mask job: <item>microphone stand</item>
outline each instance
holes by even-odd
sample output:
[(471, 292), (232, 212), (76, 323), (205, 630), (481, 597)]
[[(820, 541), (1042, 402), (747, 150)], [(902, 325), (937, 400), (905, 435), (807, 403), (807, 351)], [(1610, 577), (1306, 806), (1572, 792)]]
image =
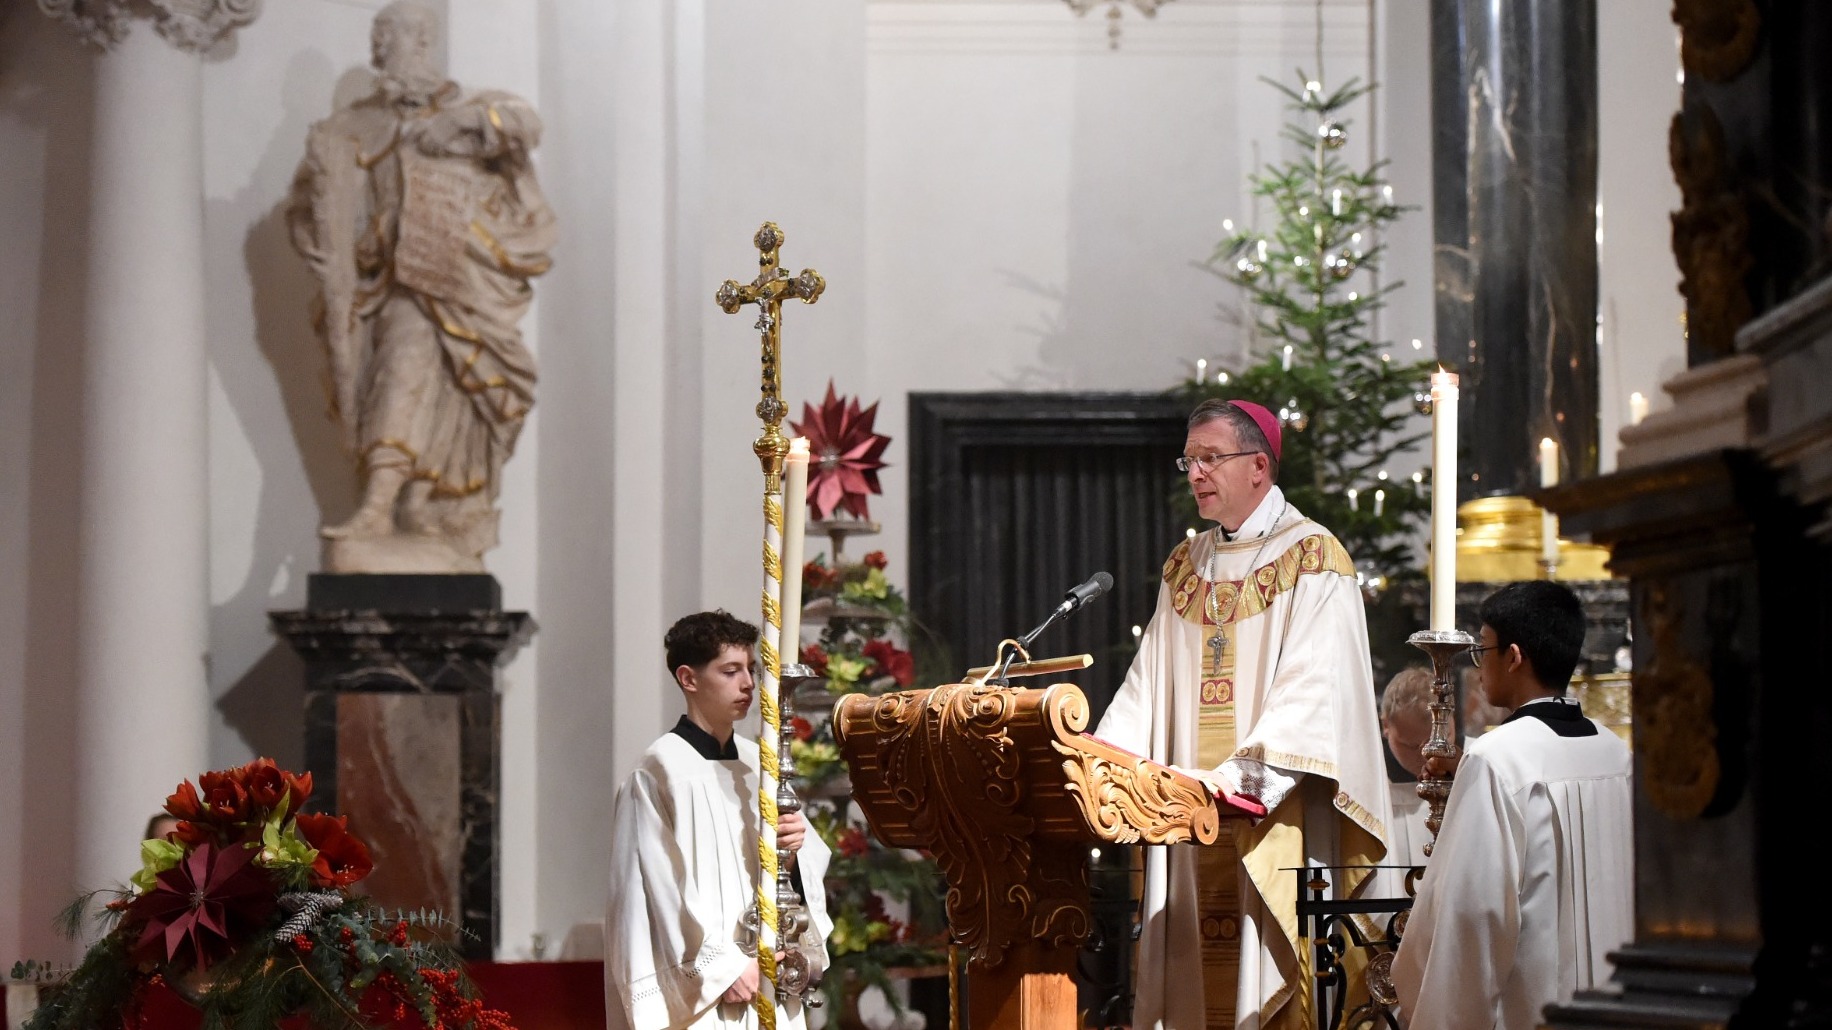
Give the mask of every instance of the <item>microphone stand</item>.
[(1001, 641), (1000, 650), (1001, 659), (993, 675), (987, 681), (1002, 687), (1009, 686), (1008, 670), (1014, 658), (1021, 652), (1029, 662), (1028, 646), (1040, 635), (1062, 617), (1078, 609), (1080, 605), (1071, 599), (1060, 605), (1039, 625), (1017, 640)]

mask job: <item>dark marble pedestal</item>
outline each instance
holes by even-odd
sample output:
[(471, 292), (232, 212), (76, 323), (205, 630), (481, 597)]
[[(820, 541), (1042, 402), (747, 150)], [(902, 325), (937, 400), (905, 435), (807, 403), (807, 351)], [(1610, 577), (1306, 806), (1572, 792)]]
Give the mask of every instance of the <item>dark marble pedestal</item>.
[(500, 750), (498, 669), (535, 630), (528, 612), (503, 612), (496, 579), (487, 575), (311, 575), (305, 610), (269, 612), (272, 627), (303, 657), (306, 667), (305, 758), (316, 782), (313, 807), (349, 816), (351, 829), (369, 844), (376, 871), (358, 887), (390, 907), (438, 909), (467, 931), (455, 942), (467, 959), (492, 958), (499, 924), (498, 857)]

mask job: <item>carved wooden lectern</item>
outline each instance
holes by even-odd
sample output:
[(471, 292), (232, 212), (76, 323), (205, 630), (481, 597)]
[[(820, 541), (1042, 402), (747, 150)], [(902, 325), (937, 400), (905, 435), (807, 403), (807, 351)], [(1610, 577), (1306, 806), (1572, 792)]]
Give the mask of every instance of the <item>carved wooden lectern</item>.
[(946, 907), (953, 940), (970, 953), (969, 1027), (973, 1030), (1073, 1030), (1078, 1024), (1073, 971), (1077, 950), (1091, 928), (1086, 846), (1091, 843), (1213, 843), (1221, 818), (1208, 788), (1194, 778), (1083, 734), (1089, 716), (1086, 698), (1072, 683), (1033, 690), (958, 682), (928, 690), (843, 698), (834, 706), (834, 734), (850, 771), (854, 797), (879, 840), (888, 846), (926, 849), (934, 855), (949, 884)]

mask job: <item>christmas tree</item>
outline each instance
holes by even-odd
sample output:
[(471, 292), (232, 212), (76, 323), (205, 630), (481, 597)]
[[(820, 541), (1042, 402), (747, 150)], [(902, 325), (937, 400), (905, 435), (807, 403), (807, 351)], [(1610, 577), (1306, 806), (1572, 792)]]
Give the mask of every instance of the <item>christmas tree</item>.
[[(1281, 133), (1293, 155), (1248, 177), (1252, 194), (1270, 202), (1277, 220), (1266, 233), (1224, 222), (1225, 238), (1211, 260), (1217, 272), (1244, 292), (1257, 338), (1245, 367), (1210, 373), (1204, 361), (1183, 388), (1191, 405), (1206, 397), (1257, 399), (1277, 412), (1285, 427), (1279, 484), (1293, 505), (1334, 532), (1353, 556), (1370, 600), (1413, 594), (1422, 581), (1417, 546), (1429, 509), (1429, 471), (1397, 475), (1390, 466), (1430, 436), (1417, 417), (1428, 410), (1430, 362), (1416, 360), (1422, 345), (1397, 348), (1373, 338), (1371, 316), (1402, 283), (1379, 283), (1382, 230), (1410, 209), (1397, 205), (1382, 175), (1383, 160), (1357, 171), (1340, 156), (1349, 134), (1344, 109), (1372, 89), (1354, 80), (1331, 92), (1299, 71), (1299, 90), (1265, 79), (1286, 98), (1293, 114)], [(1192, 500), (1183, 496), (1192, 526), (1197, 523)]]

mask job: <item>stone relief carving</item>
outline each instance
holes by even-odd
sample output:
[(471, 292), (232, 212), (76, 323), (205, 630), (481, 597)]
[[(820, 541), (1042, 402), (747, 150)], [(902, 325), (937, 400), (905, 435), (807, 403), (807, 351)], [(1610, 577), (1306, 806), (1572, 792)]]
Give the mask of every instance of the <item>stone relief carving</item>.
[[(180, 49), (196, 53), (208, 50), (236, 29), (252, 22), (260, 12), (262, 0), (150, 0), (158, 33)], [(121, 42), (129, 31), (134, 5), (131, 0), (38, 0), (38, 5), (44, 14), (64, 23), (85, 43), (106, 51)]]
[(1635, 669), (1632, 680), (1636, 748), (1643, 754), (1647, 774), (1643, 786), (1656, 809), (1676, 819), (1694, 819), (1704, 812), (1718, 790), (1722, 771), (1717, 728), (1713, 711), (1715, 687), (1706, 669), (1687, 650), (1683, 606), (1664, 584), (1649, 585), (1643, 608), (1644, 622), (1653, 630), (1653, 657), (1647, 669)]
[(1690, 353), (1709, 358), (1720, 358), (1735, 353), (1735, 332), (1752, 317), (1753, 307), (1745, 279), (1754, 262), (1749, 246), (1750, 216), (1732, 170), (1720, 122), (1708, 107), (1694, 105), (1675, 115), (1669, 130), (1669, 158), (1682, 194), (1682, 208), (1672, 215), (1672, 246), (1682, 276), (1680, 291), (1685, 298)]
[(436, 69), (440, 24), (432, 10), (410, 0), (400, 0), (377, 13), (372, 32), (373, 93), (312, 126), (286, 214), (293, 242), (320, 284), (314, 323), (328, 359), (332, 413), (357, 464), (363, 496), (350, 519), (322, 527), (327, 572), (482, 572), (482, 553), (496, 545), (500, 478), (535, 396), (536, 366), (518, 327), (533, 299), (531, 280), (548, 270), (555, 225), (530, 163), (543, 126), (528, 103), (503, 91), (466, 92)]
[(1746, 68), (1754, 56), (1761, 28), (1761, 14), (1753, 0), (1675, 0), (1671, 17), (1681, 30), (1681, 58), (1684, 72), (1716, 82), (1728, 81)]

